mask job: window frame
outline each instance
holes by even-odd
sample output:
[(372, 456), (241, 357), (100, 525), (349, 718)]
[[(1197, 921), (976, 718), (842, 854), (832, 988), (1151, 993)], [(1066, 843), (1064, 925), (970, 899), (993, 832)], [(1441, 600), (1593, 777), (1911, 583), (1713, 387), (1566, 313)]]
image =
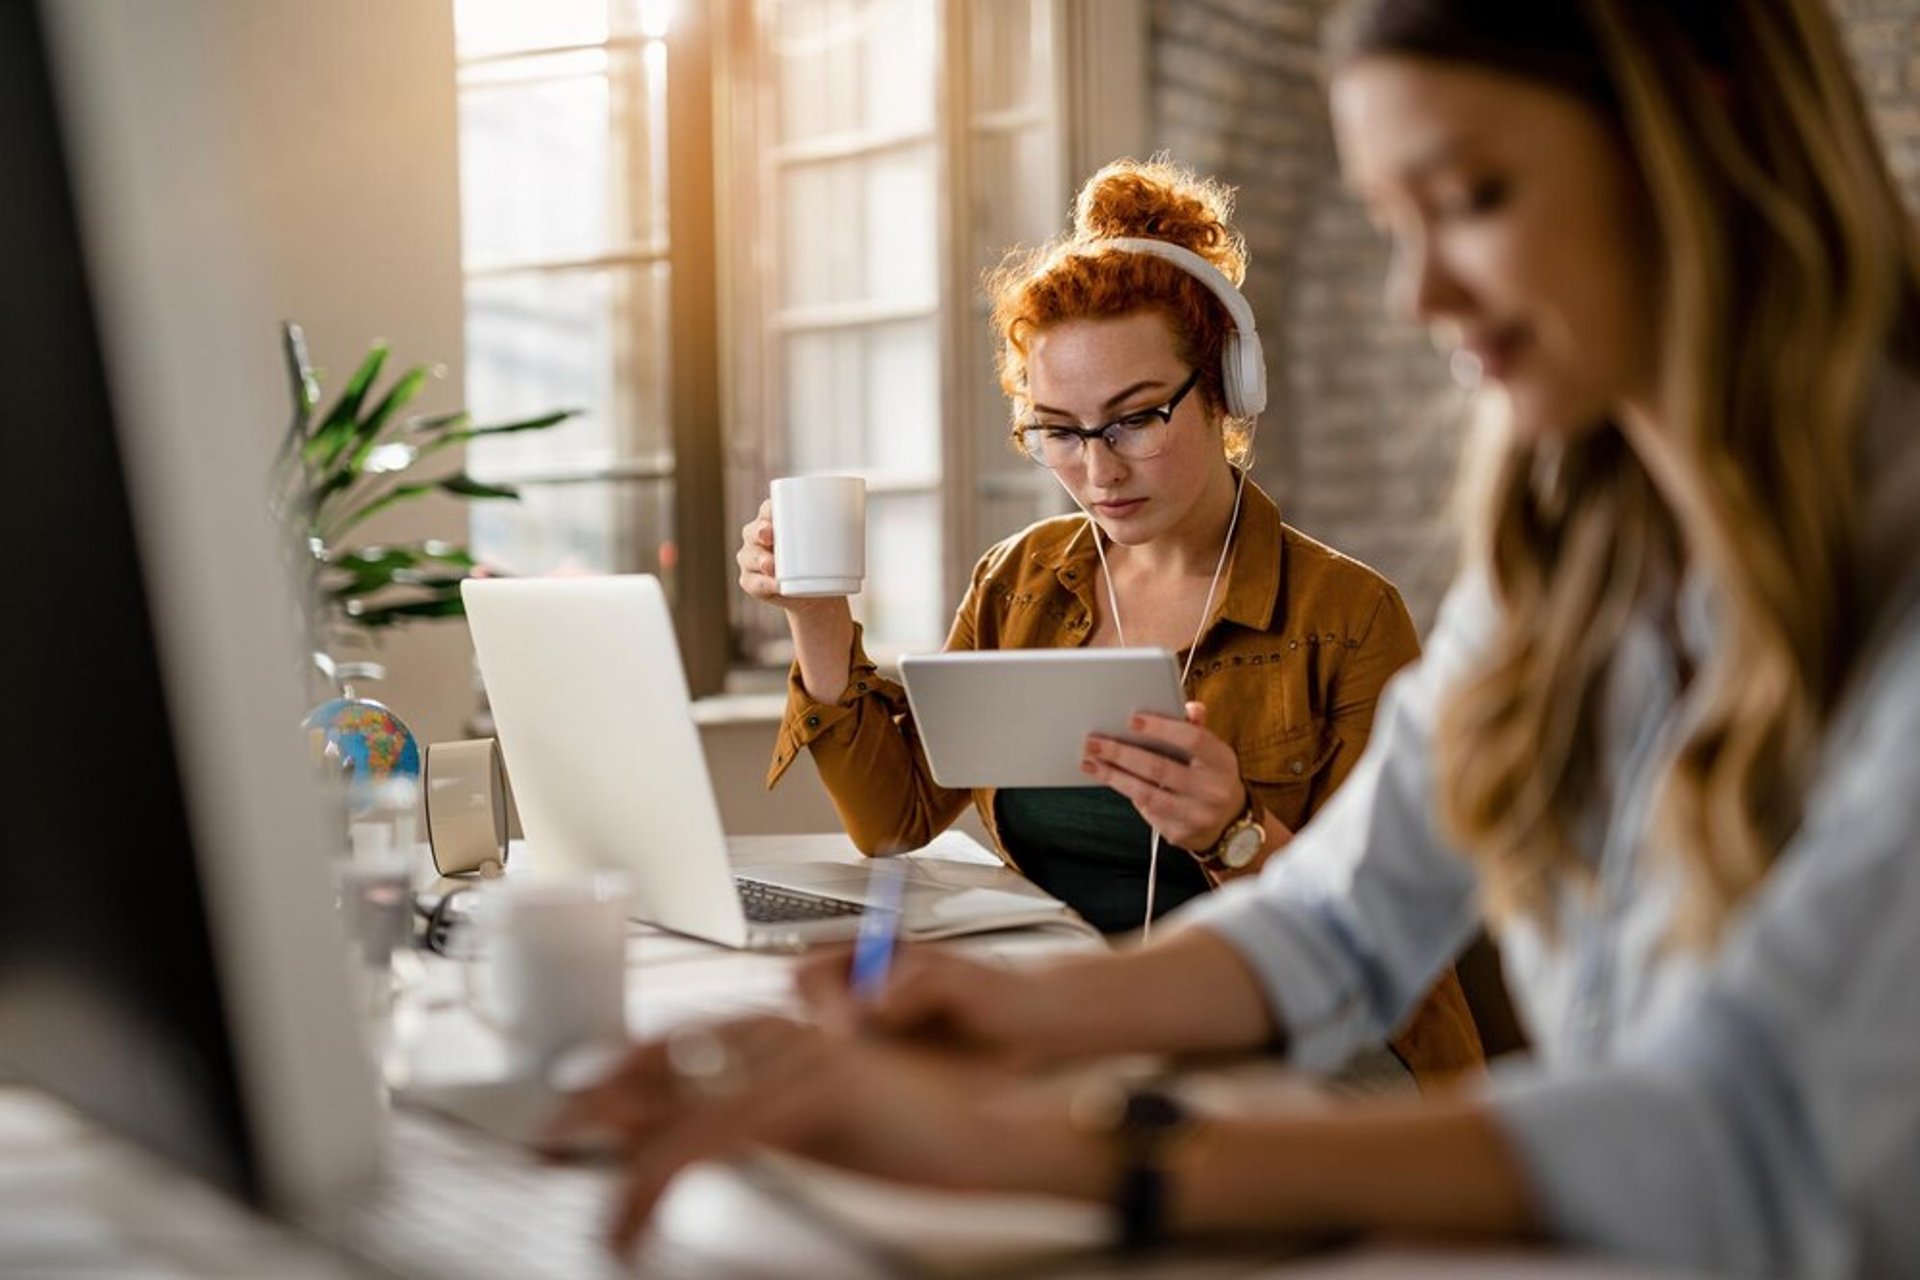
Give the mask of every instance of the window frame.
[[(674, 616), (689, 685), (696, 695), (719, 691), (731, 662), (720, 460), (719, 331), (715, 243), (715, 174), (712, 149), (714, 64), (711, 14), (703, 3), (679, 3), (665, 36), (616, 29), (603, 41), (532, 46), (459, 57), (455, 63), (462, 93), (468, 69), (605, 49), (610, 57), (639, 52), (657, 41), (665, 48), (666, 180), (666, 233), (649, 243), (636, 240), (592, 254), (462, 262), (463, 291), (473, 283), (502, 278), (547, 278), (568, 273), (638, 269), (665, 264), (668, 277), (664, 452), (622, 449), (609, 461), (514, 469), (498, 477), (512, 485), (541, 487), (605, 483), (636, 496), (641, 485), (660, 486), (668, 506), (676, 559), (673, 566)], [(621, 547), (619, 570), (638, 568), (637, 547)], [(633, 141), (611, 120), (608, 138), (617, 145)]]
[[(907, 311), (819, 308), (770, 317), (766, 307), (771, 256), (762, 248), (760, 270), (745, 268), (723, 245), (763, 244), (754, 201), (784, 150), (790, 160), (820, 148), (763, 145), (770, 80), (755, 74), (756, 0), (678, 0), (665, 44), (667, 225), (664, 241), (572, 259), (462, 265), (465, 281), (514, 272), (553, 272), (668, 264), (666, 431), (670, 454), (624, 454), (611, 461), (514, 475), (517, 484), (650, 483), (665, 487), (677, 560), (672, 567), (676, 626), (690, 689), (696, 697), (773, 688), (784, 668), (746, 650), (756, 632), (775, 634), (735, 589), (737, 532), (786, 465), (786, 435), (778, 421), (778, 343), (744, 333), (743, 324), (812, 331), (909, 316)], [(935, 295), (931, 309), (912, 307), (911, 319), (932, 319), (939, 367), (937, 475), (871, 478), (887, 491), (931, 494), (939, 514), (939, 594), (949, 604), (959, 601), (987, 536), (1003, 536), (1007, 511), (1047, 515), (1061, 500), (1025, 460), (993, 456), (1003, 433), (981, 429), (1004, 404), (990, 377), (991, 344), (974, 245), (975, 149), (982, 137), (1032, 124), (1004, 111), (975, 111), (970, 80), (976, 0), (926, 0), (935, 6), (934, 118), (931, 132), (841, 139), (844, 154), (874, 154), (891, 146), (932, 144), (936, 174)], [(1049, 207), (1065, 209), (1074, 185), (1108, 158), (1142, 153), (1147, 135), (1147, 0), (1031, 0), (1052, 33), (1050, 99), (1027, 113), (1050, 118)], [(648, 42), (649, 36), (616, 32), (605, 42), (476, 55), (459, 65)], [(635, 568), (636, 547), (624, 547), (618, 569)]]

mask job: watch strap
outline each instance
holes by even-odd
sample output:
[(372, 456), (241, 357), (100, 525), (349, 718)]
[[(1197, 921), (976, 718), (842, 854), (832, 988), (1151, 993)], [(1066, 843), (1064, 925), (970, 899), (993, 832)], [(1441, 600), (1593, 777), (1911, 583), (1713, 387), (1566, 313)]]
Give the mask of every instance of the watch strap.
[(1114, 1199), (1119, 1247), (1128, 1253), (1153, 1249), (1163, 1243), (1166, 1235), (1168, 1179), (1165, 1158), (1168, 1149), (1189, 1130), (1193, 1122), (1188, 1108), (1167, 1090), (1149, 1085), (1128, 1089), (1115, 1135), (1121, 1143), (1123, 1161)]
[(1260, 807), (1250, 788), (1242, 781), (1247, 801), (1239, 814), (1228, 823), (1214, 843), (1200, 855), (1200, 860), (1209, 867), (1218, 870), (1232, 870), (1225, 858), (1227, 847), (1236, 835), (1246, 828), (1259, 825)]
[(1129, 1161), (1123, 1170), (1116, 1194), (1115, 1207), (1118, 1223), (1118, 1247), (1124, 1253), (1139, 1253), (1158, 1248), (1165, 1240), (1166, 1198), (1166, 1171), (1159, 1163)]

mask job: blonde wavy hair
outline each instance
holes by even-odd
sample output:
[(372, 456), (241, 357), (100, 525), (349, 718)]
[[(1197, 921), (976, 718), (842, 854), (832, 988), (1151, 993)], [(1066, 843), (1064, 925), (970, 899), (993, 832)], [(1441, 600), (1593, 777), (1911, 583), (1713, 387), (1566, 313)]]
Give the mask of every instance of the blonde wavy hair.
[(1066, 320), (1116, 318), (1144, 310), (1156, 311), (1167, 321), (1181, 362), (1201, 372), (1198, 388), (1211, 416), (1222, 423), (1226, 456), (1243, 463), (1251, 445), (1251, 423), (1225, 415), (1221, 352), (1233, 321), (1210, 290), (1178, 266), (1155, 257), (1102, 247), (1102, 242), (1126, 236), (1162, 240), (1189, 249), (1215, 266), (1238, 287), (1248, 264), (1244, 241), (1231, 224), (1234, 190), (1216, 180), (1201, 177), (1161, 153), (1145, 161), (1128, 158), (1109, 163), (1086, 180), (1076, 198), (1073, 230), (1038, 248), (1013, 250), (983, 280), (998, 341), (996, 360), (1000, 383), (1010, 400), (1016, 430), (1028, 401), (1026, 360), (1034, 336)]
[(1608, 783), (1599, 766), (1602, 693), (1623, 634), (1635, 613), (1668, 607), (1684, 566), (1701, 568), (1715, 588), (1715, 648), (1696, 675), (1701, 700), (1657, 797), (1657, 830), (1678, 857), (1688, 888), (1681, 937), (1704, 943), (1767, 872), (1800, 821), (1814, 753), (1856, 659), (1872, 605), (1861, 598), (1859, 434), (1875, 383), (1891, 358), (1914, 365), (1920, 302), (1920, 248), (1881, 156), (1834, 26), (1821, 0), (1597, 0), (1472, 4), (1455, 0), (1363, 0), (1343, 14), (1332, 43), (1335, 57), (1420, 56), (1524, 76), (1582, 96), (1610, 119), (1642, 182), (1660, 253), (1661, 470), (1610, 424), (1559, 446), (1499, 436), (1467, 541), (1502, 601), (1502, 622), (1480, 666), (1449, 694), (1438, 725), (1439, 804), (1451, 831), (1482, 865), (1491, 912), (1527, 915), (1551, 931), (1556, 888), (1590, 880), (1590, 864), (1575, 846), (1576, 824)]

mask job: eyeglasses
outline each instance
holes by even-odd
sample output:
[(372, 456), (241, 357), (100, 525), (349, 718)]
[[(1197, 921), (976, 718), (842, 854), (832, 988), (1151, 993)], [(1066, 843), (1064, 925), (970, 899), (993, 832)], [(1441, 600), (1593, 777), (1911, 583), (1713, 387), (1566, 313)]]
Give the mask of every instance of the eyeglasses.
[(1115, 456), (1131, 461), (1147, 460), (1165, 451), (1172, 438), (1170, 423), (1175, 410), (1197, 384), (1201, 372), (1196, 367), (1165, 404), (1135, 411), (1099, 427), (1085, 428), (1072, 425), (1031, 423), (1015, 428), (1014, 435), (1023, 452), (1037, 464), (1052, 470), (1081, 463), (1090, 440), (1101, 439)]

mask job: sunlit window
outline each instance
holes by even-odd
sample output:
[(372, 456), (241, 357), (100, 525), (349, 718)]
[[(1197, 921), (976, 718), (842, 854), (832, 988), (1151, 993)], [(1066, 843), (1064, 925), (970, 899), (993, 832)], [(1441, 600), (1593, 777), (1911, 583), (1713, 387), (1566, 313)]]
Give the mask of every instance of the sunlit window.
[[(973, 557), (1056, 501), (1002, 445), (1006, 411), (994, 383), (977, 278), (1010, 243), (1033, 243), (1059, 230), (1071, 184), (1061, 144), (1066, 14), (1094, 0), (677, 0), (456, 0), (469, 401), (494, 417), (574, 405), (586, 412), (555, 431), (476, 441), (469, 463), (476, 476), (520, 487), (521, 504), (475, 504), (472, 538), (482, 555), (518, 573), (652, 571), (668, 581), (697, 692), (714, 692), (724, 670), (779, 669), (789, 656), (780, 617), (733, 591), (733, 540), (777, 474), (831, 471), (864, 475), (870, 490), (868, 589), (853, 602), (877, 655), (939, 645)], [(689, 146), (685, 112), (705, 112), (700, 140)]]
[[(986, 0), (940, 5), (923, 0), (759, 0), (745, 54), (743, 135), (753, 160), (733, 169), (744, 226), (733, 273), (752, 289), (737, 309), (752, 320), (736, 329), (748, 367), (738, 381), (758, 393), (745, 404), (741, 433), (758, 432), (761, 447), (736, 453), (733, 492), (752, 495), (780, 471), (856, 471), (869, 482), (869, 583), (854, 605), (878, 654), (935, 647), (944, 639), (964, 571), (983, 544), (1034, 517), (1034, 492), (1018, 491), (983, 531), (980, 473), (1000, 470), (992, 445), (1004, 431), (1004, 406), (995, 390), (977, 278), (1011, 243), (1036, 241), (1055, 231), (1066, 200), (1050, 62), (1060, 5), (1044, 0)], [(738, 614), (748, 652), (773, 662), (786, 656), (785, 627), (750, 606)]]
[(556, 431), (475, 440), (469, 463), (476, 476), (521, 487), (521, 504), (476, 504), (472, 537), (484, 557), (519, 573), (672, 569), (673, 462), (667, 400), (670, 361), (669, 286), (674, 247), (668, 222), (666, 84), (669, 13), (663, 0), (456, 0), (469, 402), (496, 416), (574, 405), (586, 411)]

